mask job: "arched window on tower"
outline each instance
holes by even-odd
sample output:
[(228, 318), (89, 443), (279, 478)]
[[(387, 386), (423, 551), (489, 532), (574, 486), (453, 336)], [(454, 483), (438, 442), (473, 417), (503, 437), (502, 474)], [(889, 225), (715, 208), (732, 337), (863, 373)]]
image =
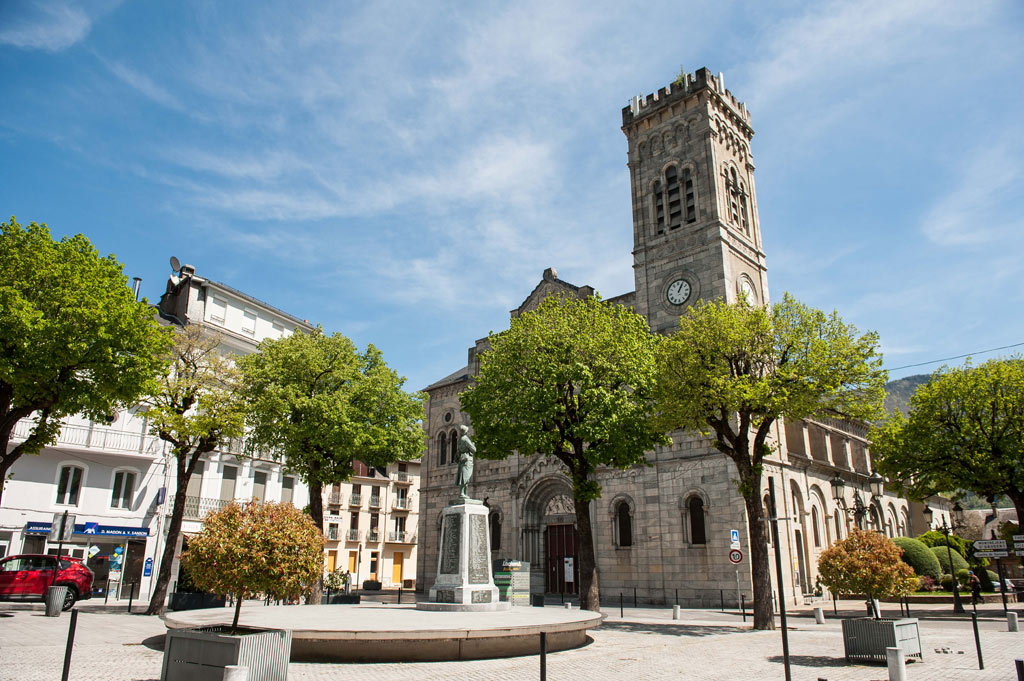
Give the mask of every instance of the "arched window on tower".
[(690, 527), (690, 543), (696, 545), (702, 545), (707, 543), (704, 509), (704, 503), (702, 498), (695, 495), (688, 502), (688, 511)]
[(665, 211), (664, 198), (662, 188), (662, 182), (656, 181), (653, 186), (653, 192), (655, 219), (656, 233), (659, 234), (663, 233), (665, 228)]
[(683, 172), (684, 212), (685, 223), (692, 223), (696, 221), (695, 194), (692, 173), (691, 169), (685, 168)]
[(675, 165), (671, 165), (667, 167), (665, 173), (667, 212), (667, 219), (669, 230), (678, 228), (682, 222), (682, 207), (680, 193), (680, 181), (678, 170)]
[(738, 178), (735, 168), (730, 168), (727, 174), (727, 189), (729, 198), (730, 212), (730, 218), (733, 224), (740, 225), (739, 210), (739, 201)]
[(746, 187), (741, 183), (739, 185), (738, 196), (740, 211), (741, 226), (744, 232), (748, 236), (750, 236), (750, 230), (748, 214)]
[(447, 448), (447, 434), (443, 431), (439, 437), (438, 467), (446, 464)]
[(457, 449), (458, 443), (458, 435), (456, 430), (451, 430), (449, 436), (449, 442), (450, 454), (449, 463), (458, 464), (458, 453)]
[(811, 511), (812, 531), (814, 546), (819, 549), (822, 545), (821, 538), (820, 515), (817, 506), (812, 505)]
[(617, 506), (615, 516), (617, 540), (617, 545), (621, 547), (628, 547), (633, 545), (632, 536), (632, 520), (630, 507), (627, 501), (621, 500)]

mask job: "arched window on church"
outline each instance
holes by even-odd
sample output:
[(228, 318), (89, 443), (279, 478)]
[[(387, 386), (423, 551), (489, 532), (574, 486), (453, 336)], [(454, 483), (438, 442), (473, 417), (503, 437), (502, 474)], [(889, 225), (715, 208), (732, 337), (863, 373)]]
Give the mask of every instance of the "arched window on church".
[(821, 539), (820, 514), (816, 505), (812, 505), (811, 510), (812, 533), (814, 545), (817, 549), (822, 546)]
[(501, 539), (502, 525), (500, 516), (497, 511), (492, 510), (489, 516), (491, 544), (491, 551), (497, 551), (501, 549)]
[(446, 462), (447, 448), (447, 434), (443, 431), (439, 437), (439, 445), (438, 466), (444, 466)]
[(685, 206), (684, 204), (685, 223), (692, 223), (696, 221), (695, 195), (692, 173), (691, 169), (687, 168), (683, 172), (683, 187)]
[(449, 440), (450, 454), (449, 463), (458, 464), (458, 435), (456, 430), (450, 431)]
[(653, 186), (653, 192), (655, 219), (656, 233), (659, 234), (663, 233), (665, 228), (665, 211), (664, 198), (662, 188), (662, 182), (656, 181)]
[(690, 527), (690, 543), (696, 545), (702, 545), (707, 543), (704, 509), (704, 504), (703, 499), (695, 495), (687, 502)]
[(630, 507), (627, 501), (623, 500), (618, 503), (615, 514), (617, 541), (617, 545), (621, 547), (628, 547), (633, 545), (632, 534), (632, 520)]
[(738, 192), (738, 197), (740, 212), (741, 227), (746, 235), (750, 237), (750, 230), (748, 214), (746, 187), (740, 182)]
[(730, 218), (733, 224), (740, 225), (739, 210), (739, 196), (738, 177), (735, 168), (730, 168), (727, 174), (727, 190), (730, 204)]
[(682, 207), (680, 193), (680, 180), (678, 170), (675, 165), (669, 165), (665, 172), (667, 212), (668, 229), (676, 229), (681, 225), (682, 219)]

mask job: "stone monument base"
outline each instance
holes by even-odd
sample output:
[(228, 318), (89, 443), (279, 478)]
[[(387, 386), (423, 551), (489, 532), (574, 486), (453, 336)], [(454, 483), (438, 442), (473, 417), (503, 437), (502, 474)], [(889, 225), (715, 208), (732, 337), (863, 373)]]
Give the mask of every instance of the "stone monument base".
[(512, 607), (508, 601), (496, 601), (487, 603), (455, 603), (433, 602), (420, 602), (416, 603), (416, 609), (425, 611), (444, 612), (494, 612), (508, 610)]
[(461, 497), (457, 502), (443, 508), (442, 515), (440, 551), (437, 579), (429, 591), (429, 601), (418, 603), (417, 609), (435, 611), (466, 612), (490, 612), (509, 609), (510, 603), (500, 601), (499, 592), (493, 581), (490, 558), (488, 514), (490, 510), (478, 501)]

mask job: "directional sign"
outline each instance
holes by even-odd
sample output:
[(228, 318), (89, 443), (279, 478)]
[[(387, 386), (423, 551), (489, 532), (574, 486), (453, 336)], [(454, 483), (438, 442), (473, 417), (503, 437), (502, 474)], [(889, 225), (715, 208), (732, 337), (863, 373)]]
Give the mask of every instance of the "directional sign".
[(1004, 558), (1009, 556), (1009, 553), (1006, 551), (976, 551), (974, 555), (978, 558)]
[(1017, 542), (1018, 541), (1024, 542), (1024, 534), (1020, 534), (1022, 535), (1013, 535), (1012, 537), (1013, 541)]
[(1024, 549), (1024, 542), (1014, 542), (1014, 548), (1017, 549)]
[(731, 563), (735, 564), (739, 564), (743, 560), (743, 556), (742, 551), (736, 549), (732, 549), (729, 553), (729, 559)]
[(1006, 540), (976, 540), (974, 544), (975, 549), (988, 550), (1006, 550)]
[(730, 529), (730, 549), (740, 549), (740, 544), (739, 531), (736, 529)]

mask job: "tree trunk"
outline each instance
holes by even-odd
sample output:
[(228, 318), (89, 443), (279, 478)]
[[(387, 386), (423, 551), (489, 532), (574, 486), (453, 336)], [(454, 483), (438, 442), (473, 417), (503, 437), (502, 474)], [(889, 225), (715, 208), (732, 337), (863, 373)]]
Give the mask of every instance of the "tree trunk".
[(589, 510), (590, 502), (574, 499), (574, 504), (577, 527), (580, 539), (579, 553), (580, 557), (579, 574), (580, 581), (579, 585), (580, 605), (581, 609), (596, 612), (600, 611), (599, 589), (594, 547), (593, 534)]
[[(323, 511), (323, 486), (321, 482), (317, 481), (311, 481), (308, 486), (309, 492), (309, 503), (310, 515), (314, 523), (323, 535), (324, 528)], [(306, 599), (307, 604), (320, 604), (322, 600), (323, 578), (321, 569), (321, 574), (312, 586), (312, 589)]]
[[(1016, 511), (1019, 533), (1024, 533), (1024, 490), (1018, 491), (1011, 491), (1007, 493), (1013, 503)], [(998, 522), (997, 524), (997, 533), (998, 531)]]
[(755, 474), (753, 470), (740, 470), (741, 484), (749, 491), (744, 496), (747, 516), (750, 546), (749, 547), (753, 594), (754, 628), (758, 630), (770, 630), (775, 628), (772, 601), (770, 570), (771, 563), (767, 541), (763, 503), (761, 497), (761, 476)]
[[(0, 459), (0, 507), (2, 507), (2, 498), (6, 483), (8, 471), (13, 464), (14, 460), (8, 460), (6, 456)], [(3, 451), (6, 451), (7, 442), (5, 442), (0, 446), (4, 447)]]
[(176, 547), (182, 524), (188, 484), (191, 475), (183, 464), (184, 459), (176, 458), (178, 462), (175, 498), (168, 526), (165, 545), (151, 599), (146, 611), (146, 615), (163, 615), (165, 611), (167, 590)]
[(236, 594), (236, 605), (231, 628), (233, 632), (237, 631), (240, 614), (240, 610), (243, 600), (242, 594)]

